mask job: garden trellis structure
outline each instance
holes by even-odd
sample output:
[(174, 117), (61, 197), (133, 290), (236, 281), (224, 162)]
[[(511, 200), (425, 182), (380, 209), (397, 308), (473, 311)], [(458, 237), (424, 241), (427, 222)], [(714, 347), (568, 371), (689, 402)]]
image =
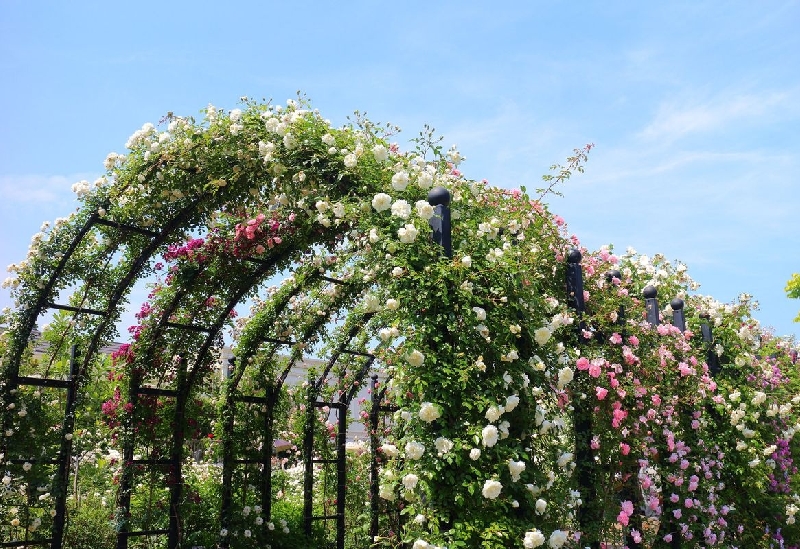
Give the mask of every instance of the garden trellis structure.
[[(303, 529), (310, 539), (318, 523), (336, 523), (328, 542), (346, 547), (346, 421), (358, 390), (379, 371), (386, 380), (368, 415), (373, 459), (369, 540), (391, 537), (379, 518), (376, 498), (415, 513), (395, 535), (426, 548), (425, 535), (471, 543), (484, 538), (501, 547), (535, 545), (546, 530), (553, 548), (579, 530), (588, 544), (643, 535), (677, 544), (682, 537), (726, 535), (703, 514), (689, 525), (642, 515), (648, 501), (670, 506), (638, 485), (627, 492), (618, 486), (616, 470), (658, 489), (675, 476), (669, 464), (645, 465), (645, 447), (668, 453), (675, 442), (665, 434), (632, 449), (627, 428), (616, 434), (639, 392), (618, 390), (612, 407), (594, 372), (606, 367), (609, 379), (646, 387), (675, 385), (676, 397), (705, 407), (715, 384), (704, 362), (719, 370), (710, 323), (705, 322), (702, 341), (689, 342), (677, 301), (672, 329), (659, 315), (654, 289), (640, 299), (647, 278), (634, 272), (605, 275), (615, 264), (605, 252), (587, 258), (593, 298), (584, 289), (577, 243), (539, 200), (465, 179), (457, 169), (463, 157), (423, 132), (410, 153), (389, 142), (392, 130), (358, 117), (354, 125), (338, 129), (301, 103), (278, 106), (250, 102), (225, 114), (209, 107), (202, 122), (169, 115), (162, 131), (148, 124), (131, 136), (128, 155), (110, 154), (106, 176), (74, 187), (84, 206), (35, 238), (28, 258), (15, 269), (14, 296), (19, 305), (2, 340), (3, 504), (0, 547), (64, 546), (69, 528), (70, 473), (82, 405), (104, 359), (100, 350), (115, 338), (115, 327), (137, 281), (150, 279), (153, 286), (130, 331), (133, 339), (114, 354), (111, 376), (119, 387), (102, 409), (121, 455), (114, 515), (117, 549), (137, 546), (143, 538), (173, 549), (191, 544), (200, 496), (190, 490), (185, 468), (199, 431), (195, 418), (213, 416), (218, 438), (221, 481), (213, 519), (203, 518), (207, 536), (220, 547), (256, 547), (279, 542), (283, 532), (274, 525), (273, 443), (280, 414), (287, 414), (286, 380), (295, 366), (312, 353), (322, 360), (294, 399), (302, 408)], [(700, 410), (686, 419), (664, 411), (664, 425), (690, 442), (706, 418)], [(332, 505), (316, 502), (317, 470), (334, 465), (337, 492)], [(593, 453), (606, 416), (625, 451)], [(48, 342), (43, 356), (33, 357), (31, 336), (42, 313), (57, 312), (42, 337)], [(233, 341), (232, 371), (220, 385), (216, 371), (225, 336)], [(679, 273), (659, 281), (667, 295), (683, 293)], [(647, 354), (677, 363), (675, 369), (644, 368)], [(375, 433), (378, 414), (393, 412), (390, 432)], [(220, 398), (216, 411), (203, 410), (203, 397), (213, 390)], [(601, 512), (608, 505), (623, 505), (619, 524)], [(264, 520), (245, 527), (243, 519), (256, 504)], [(687, 320), (698, 331), (703, 324), (698, 307)], [(165, 497), (148, 500), (141, 493), (157, 487)], [(597, 402), (589, 407), (579, 404), (597, 389)], [(730, 497), (722, 488), (710, 487), (712, 497)], [(43, 398), (61, 405), (45, 412)], [(581, 506), (581, 493), (595, 498)], [(326, 428), (332, 410), (338, 422)]]

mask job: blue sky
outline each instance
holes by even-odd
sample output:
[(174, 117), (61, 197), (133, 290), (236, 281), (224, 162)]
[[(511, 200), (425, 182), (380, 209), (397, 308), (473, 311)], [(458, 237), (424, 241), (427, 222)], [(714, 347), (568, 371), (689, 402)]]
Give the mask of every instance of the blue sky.
[[(800, 271), (800, 59), (800, 1), (749, 2), (396, 2), (139, 2), (123, 4), (77, 1), (0, 0), (0, 105), (0, 265), (23, 259), (29, 239), (44, 220), (62, 216), (77, 206), (69, 187), (77, 180), (97, 178), (108, 151), (122, 152), (127, 137), (145, 122), (156, 122), (168, 112), (194, 116), (209, 103), (225, 108), (236, 108), (239, 97), (273, 98), (281, 104), (301, 90), (325, 116), (340, 125), (354, 109), (402, 127), (401, 145), (428, 123), (466, 155), (465, 175), (505, 187), (536, 188), (546, 169), (586, 143), (595, 143), (585, 174), (572, 179), (549, 204), (590, 249), (609, 243), (684, 261), (703, 292), (726, 302), (747, 291), (761, 303), (760, 320), (783, 334), (800, 335), (800, 324), (792, 323), (800, 302), (786, 298), (782, 287), (793, 272)], [(0, 306), (11, 304), (6, 290), (0, 291)]]

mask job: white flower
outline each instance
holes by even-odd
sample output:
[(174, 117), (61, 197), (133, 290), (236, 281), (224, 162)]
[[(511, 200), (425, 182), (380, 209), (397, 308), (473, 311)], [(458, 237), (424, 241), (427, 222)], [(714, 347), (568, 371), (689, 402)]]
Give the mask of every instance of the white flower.
[(399, 302), (397, 299), (393, 298), (389, 298), (388, 300), (387, 298), (385, 305), (388, 310), (393, 311), (397, 310), (399, 307)]
[(469, 455), (470, 459), (474, 461), (479, 459), (481, 455), (481, 450), (477, 448), (472, 448), (470, 451)]
[(393, 277), (399, 277), (403, 276), (404, 272), (403, 268), (398, 266), (396, 266), (392, 269), (391, 273)]
[(324, 134), (321, 139), (324, 144), (330, 147), (334, 145), (335, 143), (335, 137), (332, 135), (328, 133)]
[(419, 418), (423, 421), (427, 423), (431, 423), (440, 417), (441, 413), (438, 407), (430, 402), (422, 402), (419, 413)]
[(545, 511), (547, 507), (547, 502), (543, 499), (539, 498), (535, 503), (535, 505), (536, 513), (540, 515), (545, 512)]
[(394, 174), (392, 178), (392, 189), (399, 191), (404, 191), (408, 184), (409, 180), (408, 173), (404, 171), (401, 171)]
[(465, 267), (469, 268), (472, 264), (472, 260), (470, 256), (464, 256), (461, 260), (461, 264)]
[(557, 463), (559, 467), (563, 468), (567, 466), (573, 459), (573, 454), (569, 452), (565, 452), (558, 458)]
[(547, 327), (542, 327), (535, 330), (534, 334), (534, 338), (537, 344), (541, 346), (545, 345), (549, 340), (552, 334), (551, 330)]
[(357, 156), (353, 153), (348, 153), (344, 158), (344, 163), (345, 167), (349, 169), (354, 168), (357, 164)]
[(405, 244), (413, 243), (416, 239), (418, 235), (418, 231), (413, 224), (407, 224), (399, 229), (398, 229), (397, 233), (400, 241)]
[(392, 199), (388, 194), (384, 193), (379, 193), (374, 196), (372, 201), (372, 205), (375, 210), (379, 212), (385, 211), (391, 207)]
[(90, 189), (90, 184), (87, 180), (82, 180), (72, 185), (72, 191), (76, 194), (79, 199), (85, 196), (90, 193), (91, 187)]
[(509, 459), (508, 465), (509, 471), (511, 475), (514, 482), (519, 481), (521, 473), (525, 470), (526, 466), (523, 461), (514, 461), (513, 459)]
[(343, 218), (345, 215), (345, 205), (340, 202), (338, 202), (333, 205), (332, 209), (334, 214), (336, 218)]
[(377, 144), (372, 148), (372, 152), (374, 157), (376, 161), (381, 162), (385, 162), (389, 158), (388, 150), (385, 146), (381, 144)]
[(426, 190), (432, 187), (434, 182), (434, 174), (427, 170), (419, 174), (417, 181), (417, 184), (421, 189)]
[(485, 414), (486, 419), (491, 422), (494, 422), (498, 420), (504, 412), (506, 410), (501, 406), (494, 405), (489, 407), (489, 408)]
[(534, 549), (543, 545), (546, 541), (545, 536), (537, 529), (533, 529), (535, 530), (526, 532), (524, 537), (523, 544), (526, 549)]
[(398, 456), (399, 452), (396, 446), (391, 444), (383, 444), (380, 449), (384, 455), (390, 458)]
[(240, 121), (242, 116), (242, 111), (239, 109), (232, 109), (229, 114), (229, 117), (232, 122), (236, 123)]
[(224, 528), (220, 530), (220, 537), (226, 537), (228, 533), (228, 530)]
[(413, 367), (420, 367), (424, 362), (424, 354), (418, 350), (414, 349), (413, 351), (406, 356), (406, 360), (409, 365)]
[(417, 514), (413, 520), (414, 523), (419, 524), (424, 524), (427, 520), (427, 518), (422, 514)]
[(498, 427), (498, 428), (501, 434), (500, 438), (503, 439), (508, 438), (509, 434), (510, 422), (503, 420)]
[(502, 484), (498, 481), (489, 479), (485, 481), (482, 491), (482, 496), (488, 499), (493, 499), (497, 498), (500, 494), (502, 489)]
[(482, 308), (477, 306), (472, 308), (473, 312), (475, 312), (476, 316), (477, 321), (484, 321), (486, 318), (486, 311)]
[(22, 467), (25, 472), (30, 471), (31, 467), (32, 469), (32, 464), (29, 462), (25, 462)]
[(562, 547), (566, 543), (568, 534), (564, 531), (560, 530), (556, 530), (552, 532), (548, 542), (549, 546), (554, 549), (558, 549)]
[(368, 238), (371, 243), (376, 243), (380, 238), (376, 228), (375, 228), (370, 229), (370, 230)]
[(244, 536), (248, 538), (252, 536), (251, 530), (247, 529), (244, 532)]
[(439, 437), (435, 440), (434, 444), (436, 448), (438, 453), (443, 455), (448, 453), (453, 448), (454, 444), (451, 440), (443, 437)]
[(415, 204), (416, 211), (420, 218), (427, 220), (431, 219), (434, 214), (434, 207), (429, 203), (425, 200), (418, 200)]
[(411, 441), (406, 444), (405, 449), (406, 456), (410, 459), (415, 460), (419, 460), (422, 456), (425, 450), (424, 444), (415, 441)]
[(3, 485), (8, 486), (11, 484), (12, 479), (9, 475), (5, 475), (2, 479), (2, 483)]
[(399, 217), (403, 219), (407, 219), (411, 213), (411, 207), (409, 203), (405, 200), (398, 200), (392, 204), (391, 208), (391, 212), (393, 216)]
[(766, 401), (766, 397), (767, 397), (766, 393), (760, 391), (756, 391), (751, 401), (752, 405), (757, 406), (764, 403)]
[(431, 549), (431, 545), (427, 542), (421, 539), (417, 539), (414, 543), (412, 547), (412, 549)]
[(403, 477), (402, 482), (406, 490), (411, 491), (415, 489), (417, 485), (419, 480), (417, 475), (412, 473), (408, 473)]
[(557, 382), (558, 389), (563, 389), (567, 384), (573, 380), (574, 374), (573, 370), (568, 366), (566, 366), (558, 371), (558, 384)]
[(388, 501), (394, 501), (396, 496), (391, 485), (381, 484), (379, 487), (379, 497)]
[(488, 447), (493, 447), (497, 442), (499, 437), (499, 433), (497, 427), (490, 424), (482, 429), (482, 440), (483, 446)]
[(506, 398), (505, 412), (510, 412), (514, 410), (518, 405), (520, 401), (519, 397), (516, 395), (511, 395)]

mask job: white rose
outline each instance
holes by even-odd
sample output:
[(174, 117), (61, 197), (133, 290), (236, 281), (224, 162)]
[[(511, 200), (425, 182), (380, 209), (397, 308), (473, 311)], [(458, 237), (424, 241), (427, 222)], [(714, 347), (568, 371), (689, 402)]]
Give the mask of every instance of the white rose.
[(535, 503), (535, 507), (536, 511), (537, 514), (541, 514), (544, 513), (547, 507), (547, 502), (543, 499), (539, 498)]
[(413, 243), (416, 239), (418, 235), (418, 231), (413, 224), (407, 224), (403, 227), (397, 230), (397, 232), (399, 239), (401, 243), (408, 244)]
[(326, 134), (322, 136), (322, 142), (329, 147), (334, 145), (335, 143), (335, 138), (333, 135), (326, 133)]
[(502, 485), (499, 481), (493, 480), (486, 480), (482, 490), (482, 494), (485, 498), (489, 499), (493, 499), (497, 498), (500, 494), (502, 489)]
[(395, 494), (391, 486), (387, 485), (380, 485), (379, 490), (379, 497), (388, 501), (394, 501), (395, 497)]
[(481, 450), (477, 448), (472, 448), (470, 451), (469, 455), (470, 459), (474, 461), (479, 459), (481, 455)]
[(567, 384), (573, 380), (574, 376), (574, 372), (570, 367), (566, 366), (558, 371), (558, 384), (557, 382), (558, 389), (563, 389)]
[(526, 464), (522, 461), (515, 461), (511, 458), (508, 463), (508, 468), (514, 482), (519, 481), (521, 473), (525, 470)]
[(406, 490), (410, 491), (415, 489), (418, 483), (418, 475), (411, 473), (404, 475), (402, 481), (404, 486)]
[(439, 408), (430, 402), (423, 402), (420, 408), (419, 414), (419, 418), (426, 423), (430, 423), (434, 421), (439, 418), (441, 414)]
[(439, 454), (447, 454), (454, 447), (454, 443), (448, 439), (443, 437), (439, 437), (435, 440), (434, 444)]
[(406, 444), (405, 449), (406, 456), (410, 459), (415, 460), (419, 460), (424, 453), (425, 449), (424, 445), (415, 441), (411, 441)]
[(537, 529), (533, 529), (535, 530), (526, 532), (523, 544), (526, 549), (534, 549), (543, 545), (546, 541), (545, 536)]
[(349, 153), (351, 154), (347, 154), (344, 158), (344, 163), (345, 167), (349, 169), (354, 168), (357, 164), (357, 156), (353, 153)]
[(394, 174), (392, 178), (392, 189), (399, 191), (404, 191), (408, 184), (409, 180), (408, 173), (404, 171), (401, 171)]
[(497, 421), (506, 410), (501, 406), (494, 405), (489, 407), (489, 408), (485, 414), (485, 417), (488, 421), (493, 422)]
[(418, 215), (423, 219), (428, 220), (432, 218), (434, 214), (434, 207), (429, 203), (425, 200), (419, 200), (415, 203), (415, 207)]
[(476, 313), (476, 318), (478, 321), (482, 321), (486, 320), (486, 311), (482, 308), (477, 306), (472, 308), (472, 311)]
[(414, 543), (412, 547), (412, 549), (431, 549), (431, 545), (427, 542), (421, 539), (417, 539)]
[(499, 438), (499, 434), (498, 430), (496, 426), (490, 424), (482, 429), (482, 441), (483, 445), (487, 447), (491, 447), (495, 445)]
[(510, 412), (514, 410), (518, 405), (520, 401), (519, 397), (516, 395), (511, 395), (506, 398), (505, 412)]
[(372, 150), (373, 155), (376, 161), (381, 162), (385, 162), (389, 158), (388, 149), (384, 145), (378, 144), (373, 147)]
[(384, 193), (379, 193), (374, 196), (372, 201), (372, 205), (375, 210), (379, 212), (385, 211), (391, 207), (392, 199), (388, 194)]
[(551, 535), (548, 542), (549, 546), (554, 549), (558, 549), (562, 547), (566, 543), (567, 539), (567, 532), (560, 530), (554, 530)]
[(470, 256), (464, 256), (461, 260), (461, 264), (465, 267), (469, 268), (472, 264), (472, 260)]
[(396, 446), (391, 444), (383, 444), (380, 449), (384, 455), (390, 458), (398, 456), (399, 452)]
[(399, 307), (399, 303), (398, 299), (390, 298), (386, 300), (386, 308), (391, 311), (396, 311)]
[(542, 327), (535, 330), (534, 334), (534, 338), (537, 344), (541, 346), (546, 344), (549, 340), (552, 334), (551, 330), (547, 327)]
[(392, 215), (399, 217), (403, 219), (407, 219), (411, 213), (411, 206), (407, 201), (403, 200), (398, 200), (392, 204), (391, 209)]
[(409, 365), (413, 367), (420, 367), (424, 362), (424, 354), (419, 351), (415, 349), (410, 353), (406, 356), (406, 360)]

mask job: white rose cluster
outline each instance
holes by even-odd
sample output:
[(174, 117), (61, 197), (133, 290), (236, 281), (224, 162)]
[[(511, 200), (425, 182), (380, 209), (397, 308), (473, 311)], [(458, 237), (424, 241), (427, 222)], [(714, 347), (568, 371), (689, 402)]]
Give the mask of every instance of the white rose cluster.
[(440, 417), (441, 413), (439, 407), (430, 402), (422, 402), (419, 413), (419, 418), (426, 423), (430, 423), (434, 421)]

